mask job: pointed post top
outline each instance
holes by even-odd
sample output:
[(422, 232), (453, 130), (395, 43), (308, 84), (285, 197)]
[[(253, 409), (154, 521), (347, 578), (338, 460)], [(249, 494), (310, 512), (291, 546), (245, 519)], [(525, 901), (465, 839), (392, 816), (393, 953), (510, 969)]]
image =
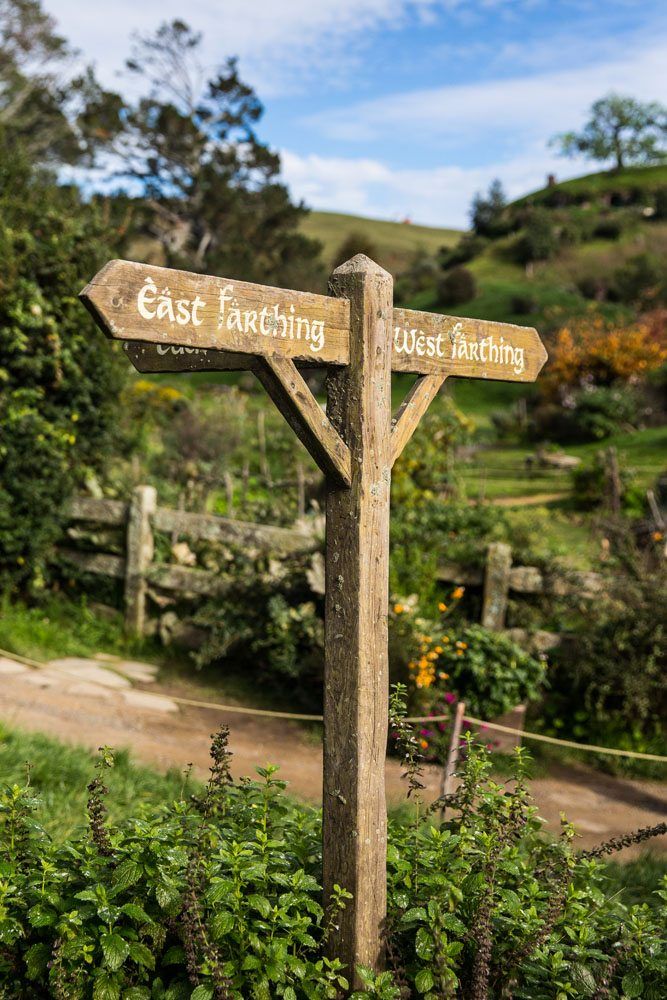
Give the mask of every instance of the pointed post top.
[(339, 276), (349, 274), (364, 274), (377, 276), (391, 278), (391, 274), (370, 258), (363, 253), (359, 253), (341, 264), (332, 272), (332, 276)]

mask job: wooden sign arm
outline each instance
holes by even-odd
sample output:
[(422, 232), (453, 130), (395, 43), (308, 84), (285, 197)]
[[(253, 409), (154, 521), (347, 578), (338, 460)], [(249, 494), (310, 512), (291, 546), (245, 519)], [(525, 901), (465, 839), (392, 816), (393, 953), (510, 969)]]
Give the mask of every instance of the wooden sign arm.
[(305, 446), (325, 476), (333, 479), (335, 485), (348, 488), (351, 483), (351, 459), (350, 450), (325, 413), (291, 359), (275, 356), (262, 359), (254, 369), (259, 380), (283, 416)]
[(434, 374), (419, 376), (405, 398), (392, 422), (391, 439), (391, 462), (392, 466), (400, 456), (403, 450), (415, 432), (419, 423), (444, 382), (446, 375)]

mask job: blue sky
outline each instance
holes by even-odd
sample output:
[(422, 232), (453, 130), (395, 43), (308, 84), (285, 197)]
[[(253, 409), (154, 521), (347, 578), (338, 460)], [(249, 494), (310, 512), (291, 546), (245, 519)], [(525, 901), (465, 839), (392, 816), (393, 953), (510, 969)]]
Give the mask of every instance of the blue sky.
[(123, 87), (121, 70), (133, 31), (151, 32), (162, 20), (180, 17), (204, 33), (204, 59), (210, 68), (230, 55), (239, 55), (241, 75), (256, 88), (267, 109), (259, 134), (282, 154), (284, 176), (295, 198), (302, 198), (312, 207), (396, 219), (407, 217), (423, 224), (465, 226), (471, 197), (498, 175), (512, 197), (542, 185), (549, 171), (566, 178), (591, 170), (589, 164), (558, 158), (546, 145), (553, 133), (581, 125), (593, 100), (612, 90), (645, 99), (667, 100), (667, 5), (649, 0), (256, 0), (107, 0), (44, 0), (63, 33), (94, 63), (105, 84)]

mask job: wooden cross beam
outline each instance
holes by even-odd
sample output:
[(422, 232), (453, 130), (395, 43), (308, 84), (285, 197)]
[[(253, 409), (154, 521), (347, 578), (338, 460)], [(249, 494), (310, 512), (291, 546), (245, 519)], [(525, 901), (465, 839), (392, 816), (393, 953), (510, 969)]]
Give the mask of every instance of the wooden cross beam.
[[(329, 297), (120, 261), (107, 263), (80, 295), (107, 336), (124, 341), (127, 354), (139, 372), (252, 370), (327, 477), (324, 718), (323, 849), (325, 905), (337, 884), (353, 894), (327, 945), (346, 964), (353, 984), (359, 986), (356, 966), (382, 967), (382, 927), (386, 912), (386, 810), (384, 777), (388, 716), (388, 644), (387, 640), (390, 472), (444, 381), (450, 375), (524, 382), (535, 380), (547, 356), (535, 329), (394, 308), (391, 275), (361, 254), (332, 272)], [(391, 411), (391, 371), (414, 373), (418, 378), (392, 421)], [(312, 366), (327, 368), (327, 410), (323, 411), (300, 372)]]

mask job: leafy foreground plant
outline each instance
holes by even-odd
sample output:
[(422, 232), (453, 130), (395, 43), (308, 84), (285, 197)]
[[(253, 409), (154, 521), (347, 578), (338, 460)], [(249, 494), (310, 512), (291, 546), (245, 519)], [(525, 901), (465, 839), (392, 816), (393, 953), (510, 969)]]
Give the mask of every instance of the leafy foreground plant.
[[(321, 900), (320, 816), (316, 810), (291, 803), (272, 767), (258, 769), (260, 781), (231, 782), (226, 728), (213, 739), (211, 776), (204, 791), (166, 806), (137, 806), (137, 816), (112, 826), (105, 809), (105, 776), (114, 761), (105, 747), (88, 788), (88, 828), (58, 847), (37, 822), (39, 806), (28, 781), (0, 792), (0, 998), (91, 998), (95, 1000), (212, 1000), (216, 998), (333, 998), (348, 990), (348, 973), (337, 960), (324, 957), (330, 931), (348, 895), (340, 889), (330, 912), (324, 913)], [(517, 752), (515, 780), (505, 787), (490, 781), (488, 754), (470, 745), (460, 788), (447, 802), (448, 820), (441, 824), (434, 809), (419, 805), (413, 824), (391, 824), (388, 866), (389, 912), (386, 928), (388, 970), (378, 975), (361, 969), (364, 986), (353, 997), (504, 998), (663, 997), (667, 994), (667, 885), (658, 893), (659, 905), (626, 907), (620, 897), (605, 896), (605, 868), (597, 856), (619, 847), (614, 843), (577, 857), (569, 825), (555, 844), (538, 838), (542, 827), (525, 787), (525, 753)], [(401, 723), (403, 693), (398, 691), (392, 705), (392, 731), (400, 747), (404, 741), (412, 793), (419, 793), (419, 760), (410, 727)], [(637, 840), (656, 834), (658, 828), (628, 839)]]

